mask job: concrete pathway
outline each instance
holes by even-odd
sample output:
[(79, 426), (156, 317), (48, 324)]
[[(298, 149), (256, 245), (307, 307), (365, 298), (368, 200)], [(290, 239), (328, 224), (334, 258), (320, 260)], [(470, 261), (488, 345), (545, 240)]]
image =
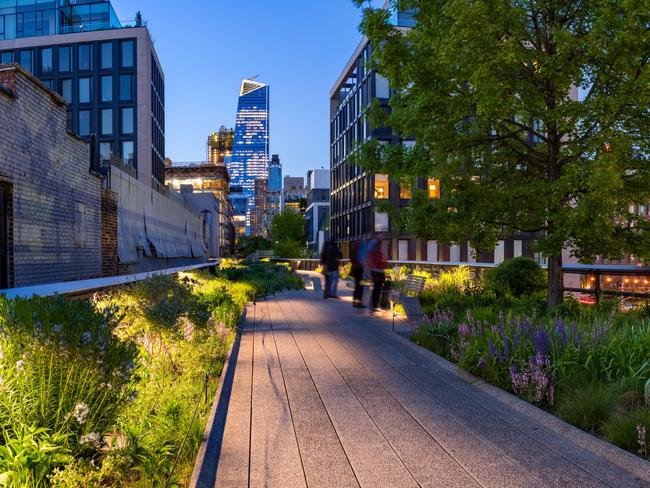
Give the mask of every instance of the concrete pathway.
[(463, 376), (452, 365), (391, 332), (390, 318), (372, 317), (351, 307), (347, 289), (343, 301), (323, 301), (314, 291), (287, 292), (249, 307), (234, 366), (221, 394), (222, 399), (207, 449), (196, 486), (207, 487), (432, 487), (650, 487), (650, 464), (580, 431), (498, 389)]

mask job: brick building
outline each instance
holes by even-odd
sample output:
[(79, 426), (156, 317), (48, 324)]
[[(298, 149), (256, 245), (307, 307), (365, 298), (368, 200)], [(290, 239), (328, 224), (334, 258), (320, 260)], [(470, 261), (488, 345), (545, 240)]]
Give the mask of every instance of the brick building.
[(89, 171), (90, 154), (86, 143), (67, 130), (67, 105), (63, 98), (48, 89), (44, 84), (18, 65), (0, 65), (0, 284), (2, 288), (96, 277), (102, 275), (101, 211), (101, 179)]

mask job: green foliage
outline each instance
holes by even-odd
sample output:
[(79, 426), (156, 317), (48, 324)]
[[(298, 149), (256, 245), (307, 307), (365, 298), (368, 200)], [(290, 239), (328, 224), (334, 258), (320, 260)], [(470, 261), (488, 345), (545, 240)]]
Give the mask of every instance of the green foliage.
[(626, 450), (640, 454), (640, 442), (638, 429), (639, 425), (645, 428), (646, 435), (643, 439), (646, 447), (650, 438), (649, 434), (650, 430), (650, 408), (637, 410), (633, 415), (619, 414), (614, 415), (610, 421), (605, 424), (606, 439), (610, 442)]
[[(372, 109), (374, 126), (391, 127), (396, 135), (416, 139), (416, 146), (384, 145), (371, 139), (359, 149), (357, 163), (372, 172), (388, 174), (393, 178), (436, 177), (441, 181), (442, 193), (440, 200), (430, 200), (425, 192), (415, 192), (412, 202), (396, 219), (405, 230), (422, 237), (450, 243), (469, 241), (479, 250), (493, 249), (498, 240), (517, 232), (539, 232), (538, 249), (550, 258), (549, 301), (554, 305), (561, 302), (561, 273), (553, 273), (559, 269), (562, 249), (570, 248), (578, 258), (589, 261), (599, 255), (617, 259), (625, 252), (650, 259), (650, 221), (629, 211), (630, 203), (650, 201), (650, 142), (646, 108), (650, 105), (650, 69), (646, 59), (649, 47), (647, 2), (522, 2), (401, 0), (400, 6), (418, 8), (417, 25), (408, 31), (392, 26), (389, 11), (365, 7), (362, 28), (374, 46), (372, 66), (389, 80), (393, 94), (387, 110), (376, 103)], [(579, 102), (573, 95), (576, 87), (584, 92)]]
[(179, 463), (168, 486), (187, 486), (210, 406), (204, 398), (212, 399), (244, 305), (259, 295), (287, 288), (301, 288), (302, 282), (286, 266), (263, 264), (246, 267), (232, 261), (214, 276), (204, 272), (179, 273), (175, 276), (159, 277), (119, 288), (88, 301), (69, 301), (61, 298), (0, 300), (0, 487), (140, 487), (163, 486), (170, 476), (173, 463), (178, 455)]
[(288, 211), (274, 216), (271, 226), (271, 231), (272, 245), (275, 256), (285, 258), (300, 258), (306, 256), (305, 243), (305, 220), (303, 215), (295, 212)]
[(510, 294), (517, 298), (524, 296), (530, 296), (545, 289), (546, 285), (546, 280), (545, 273), (537, 263), (530, 258), (522, 257), (506, 260), (493, 269), (489, 270), (485, 278), (485, 284), (486, 288), (493, 291), (498, 295), (506, 295)]
[(610, 418), (614, 411), (620, 393), (621, 387), (617, 385), (590, 385), (578, 388), (573, 391), (567, 391), (565, 396), (561, 400), (558, 406), (558, 414), (564, 420), (583, 430), (593, 433), (601, 433), (604, 425)]
[(258, 236), (242, 236), (237, 242), (235, 253), (245, 258), (257, 251), (264, 250), (270, 250), (272, 247), (270, 241), (262, 237)]

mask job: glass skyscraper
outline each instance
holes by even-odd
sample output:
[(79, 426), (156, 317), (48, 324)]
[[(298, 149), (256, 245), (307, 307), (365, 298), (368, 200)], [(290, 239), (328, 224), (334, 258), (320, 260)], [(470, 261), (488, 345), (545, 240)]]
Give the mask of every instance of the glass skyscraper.
[[(231, 177), (231, 186), (242, 188), (242, 196), (246, 198), (246, 236), (251, 234), (251, 213), (255, 205), (255, 179), (269, 179), (269, 86), (255, 81), (246, 79), (242, 82), (238, 106), (232, 156), (228, 169)], [(242, 211), (241, 197), (238, 197), (239, 202), (232, 202), (235, 206), (235, 212)], [(240, 214), (240, 218), (244, 216)]]

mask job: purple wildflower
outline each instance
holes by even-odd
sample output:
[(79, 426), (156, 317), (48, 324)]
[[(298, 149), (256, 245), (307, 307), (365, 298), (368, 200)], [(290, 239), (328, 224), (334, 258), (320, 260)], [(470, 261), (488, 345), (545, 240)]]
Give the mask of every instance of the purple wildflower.
[(532, 332), (532, 337), (535, 347), (537, 354), (543, 356), (547, 355), (550, 348), (550, 343), (548, 334), (544, 327), (537, 329)]

